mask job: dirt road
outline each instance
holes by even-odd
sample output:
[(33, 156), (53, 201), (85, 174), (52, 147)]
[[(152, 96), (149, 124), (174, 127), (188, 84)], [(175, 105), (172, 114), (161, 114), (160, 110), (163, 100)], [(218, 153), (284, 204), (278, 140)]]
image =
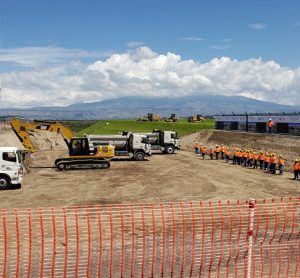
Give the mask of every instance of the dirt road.
[(26, 175), (21, 189), (4, 191), (0, 191), (1, 207), (40, 207), (116, 203), (137, 203), (142, 202), (151, 203), (164, 201), (223, 199), (231, 199), (264, 198), (274, 196), (291, 196), (300, 195), (300, 182), (291, 180), (292, 174), (288, 172), (282, 176), (269, 174), (259, 170), (249, 169), (219, 161), (202, 160), (191, 152), (181, 151), (174, 155), (164, 155), (158, 154), (154, 155), (147, 161), (142, 162), (126, 161), (113, 161), (109, 170), (79, 170), (59, 172), (55, 168), (51, 168), (55, 157), (59, 156), (62, 152), (47, 151), (42, 154), (37, 153), (34, 158), (33, 168), (30, 173)]
[[(191, 151), (180, 151), (174, 155), (155, 154), (146, 161), (142, 162), (126, 161), (112, 161), (110, 170), (77, 170), (60, 172), (53, 168), (54, 159), (67, 155), (66, 146), (62, 139), (51, 133), (35, 133), (35, 138), (40, 150), (32, 156), (32, 167), (30, 173), (26, 174), (21, 189), (0, 191), (1, 207), (39, 207), (118, 203), (156, 203), (162, 201), (167, 201), (221, 199), (232, 199), (265, 198), (275, 196), (295, 196), (300, 195), (300, 182), (292, 180), (292, 173), (286, 173), (282, 176), (269, 174), (259, 170), (250, 169), (225, 163), (224, 161), (218, 161), (202, 160)], [(187, 149), (191, 149), (193, 142), (197, 136), (209, 143), (221, 140), (220, 134), (208, 131), (201, 134), (192, 135), (182, 139), (182, 145)], [(17, 138), (12, 131), (0, 132), (0, 145), (21, 146)], [(278, 141), (276, 146), (286, 148), (286, 141), (281, 143)], [(240, 142), (236, 140), (236, 143), (245, 144)], [(289, 145), (289, 149), (294, 148)], [(252, 141), (248, 138), (248, 142)], [(261, 144), (265, 143), (261, 140)]]

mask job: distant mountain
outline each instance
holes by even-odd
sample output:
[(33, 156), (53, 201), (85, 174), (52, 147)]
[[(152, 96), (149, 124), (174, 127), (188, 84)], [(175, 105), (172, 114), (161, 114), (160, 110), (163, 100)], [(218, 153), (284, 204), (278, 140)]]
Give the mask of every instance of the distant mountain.
[(31, 119), (112, 119), (133, 118), (145, 115), (150, 112), (160, 115), (164, 117), (174, 112), (181, 117), (197, 114), (208, 115), (214, 115), (222, 113), (228, 114), (235, 113), (265, 113), (296, 112), (300, 111), (300, 107), (279, 104), (261, 101), (244, 97), (213, 95), (206, 95), (202, 96), (190, 96), (173, 98), (169, 97), (157, 97), (153, 98), (145, 97), (125, 97), (90, 103), (78, 103), (65, 107), (41, 107), (26, 109), (1, 109), (0, 115), (16, 115)]

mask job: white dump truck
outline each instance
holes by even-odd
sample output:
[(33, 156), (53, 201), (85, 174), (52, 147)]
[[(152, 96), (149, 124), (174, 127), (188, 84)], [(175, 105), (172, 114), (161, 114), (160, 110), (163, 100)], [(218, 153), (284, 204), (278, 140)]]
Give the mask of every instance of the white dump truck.
[(153, 132), (151, 133), (143, 133), (144, 136), (145, 134), (148, 138), (149, 143), (151, 144), (151, 149), (154, 150), (159, 150), (164, 153), (169, 154), (173, 154), (175, 150), (176, 149), (180, 149), (179, 139), (178, 135), (176, 131), (171, 131), (153, 130)]
[(144, 135), (126, 132), (119, 135), (85, 135), (88, 139), (89, 144), (91, 148), (100, 145), (109, 143), (111, 145), (115, 146), (115, 157), (128, 157), (138, 161), (144, 160), (145, 156), (151, 156), (151, 146), (148, 141), (148, 137)]
[(0, 190), (8, 189), (11, 185), (21, 185), (23, 178), (24, 173), (23, 162), (23, 151), (20, 149), (16, 147), (0, 147)]

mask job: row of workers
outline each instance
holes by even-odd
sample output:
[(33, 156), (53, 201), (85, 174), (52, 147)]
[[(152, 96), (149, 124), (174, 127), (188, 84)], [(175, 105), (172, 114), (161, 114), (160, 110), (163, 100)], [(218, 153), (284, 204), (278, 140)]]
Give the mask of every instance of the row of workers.
[[(196, 142), (195, 145), (195, 153), (200, 155), (204, 160), (206, 154), (209, 154), (211, 161), (215, 157), (216, 160), (221, 159), (225, 159), (227, 163), (232, 160), (233, 164), (241, 165), (247, 167), (252, 167), (255, 169), (259, 168), (267, 171), (273, 174), (276, 174), (276, 165), (278, 165), (279, 174), (282, 175), (284, 171), (285, 160), (283, 159), (282, 155), (279, 155), (278, 160), (274, 153), (269, 153), (261, 151), (258, 153), (252, 150), (246, 150), (235, 148), (232, 153), (227, 147), (222, 144), (221, 146), (217, 145), (215, 148), (211, 147), (208, 150), (203, 144)], [(294, 174), (294, 179), (299, 179), (300, 171), (300, 159), (296, 159), (293, 166)]]

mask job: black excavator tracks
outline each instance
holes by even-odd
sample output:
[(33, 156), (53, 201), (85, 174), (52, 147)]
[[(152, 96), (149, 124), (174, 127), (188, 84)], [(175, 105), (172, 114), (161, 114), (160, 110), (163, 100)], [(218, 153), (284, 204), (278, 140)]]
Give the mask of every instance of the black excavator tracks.
[(58, 170), (62, 171), (63, 170), (82, 169), (108, 169), (110, 166), (110, 162), (106, 160), (92, 159), (86, 159), (82, 160), (78, 159), (74, 160), (66, 159), (57, 159), (55, 162), (55, 164)]

